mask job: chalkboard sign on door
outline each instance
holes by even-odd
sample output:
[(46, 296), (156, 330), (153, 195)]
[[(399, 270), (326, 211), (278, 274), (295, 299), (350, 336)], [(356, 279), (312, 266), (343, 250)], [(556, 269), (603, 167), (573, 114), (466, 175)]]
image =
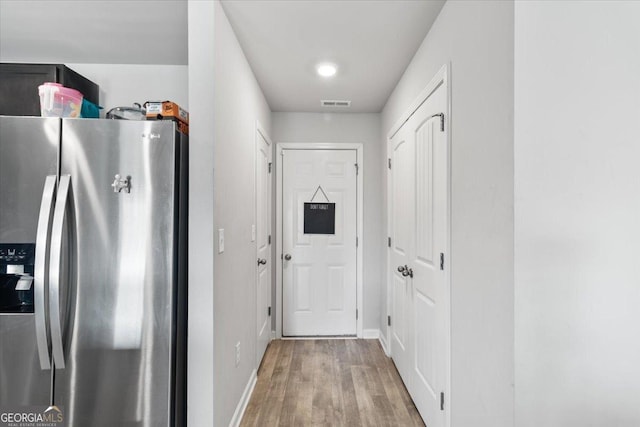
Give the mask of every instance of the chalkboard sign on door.
[[(312, 234), (335, 235), (335, 203), (330, 202), (326, 194), (319, 185), (310, 202), (304, 202), (304, 234)], [(315, 197), (319, 191), (321, 191), (327, 201), (328, 202), (314, 202)]]

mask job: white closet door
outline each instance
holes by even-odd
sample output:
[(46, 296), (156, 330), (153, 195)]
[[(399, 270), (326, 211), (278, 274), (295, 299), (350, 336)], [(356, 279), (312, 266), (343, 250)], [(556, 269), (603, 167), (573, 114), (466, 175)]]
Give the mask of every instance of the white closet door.
[(445, 84), (435, 90), (391, 139), (389, 143), (389, 156), (391, 163), (389, 174), (389, 224), (391, 241), (389, 282), (391, 302), (391, 351), (393, 359), (421, 415), (429, 427), (445, 427), (445, 412), (443, 402), (449, 363), (449, 302), (446, 276), (444, 272), (448, 231), (448, 153), (446, 133), (442, 129), (442, 115), (447, 106), (447, 92)]
[(411, 282), (409, 276), (404, 276), (399, 270), (410, 263), (414, 245), (413, 214), (413, 194), (412, 190), (414, 171), (414, 142), (408, 128), (404, 127), (391, 139), (390, 156), (392, 166), (389, 192), (390, 210), (390, 236), (391, 240), (389, 277), (391, 289), (391, 343), (393, 358), (397, 368), (403, 378), (410, 377), (411, 361), (411, 290)]
[(441, 87), (426, 100), (407, 124), (415, 142), (415, 161), (414, 193), (415, 207), (414, 234), (415, 242), (409, 265), (413, 269), (412, 322), (412, 333), (413, 355), (411, 377), (409, 389), (418, 409), (430, 427), (444, 426), (444, 413), (441, 409), (440, 395), (445, 389), (448, 351), (446, 347), (448, 334), (446, 317), (449, 312), (447, 307), (445, 274), (440, 265), (441, 253), (444, 258), (447, 233), (447, 151), (445, 134), (441, 129), (441, 118), (435, 115), (446, 109), (446, 91)]

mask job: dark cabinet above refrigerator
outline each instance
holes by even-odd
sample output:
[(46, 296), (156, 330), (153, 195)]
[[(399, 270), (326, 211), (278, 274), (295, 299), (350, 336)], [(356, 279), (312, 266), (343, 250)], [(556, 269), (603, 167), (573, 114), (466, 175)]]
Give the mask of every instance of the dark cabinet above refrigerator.
[(99, 105), (99, 86), (66, 66), (62, 64), (35, 64), (13, 63), (0, 63), (0, 115), (23, 116), (40, 116), (40, 101), (38, 93), (38, 87), (45, 82), (54, 82), (80, 91), (89, 102)]

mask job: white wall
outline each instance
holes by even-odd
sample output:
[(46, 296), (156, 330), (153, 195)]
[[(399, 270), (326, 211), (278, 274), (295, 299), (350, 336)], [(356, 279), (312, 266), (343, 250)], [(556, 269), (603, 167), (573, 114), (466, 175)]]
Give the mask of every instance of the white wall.
[[(256, 338), (257, 334), (256, 305), (256, 243), (251, 241), (251, 228), (255, 221), (255, 135), (257, 118), (269, 135), (271, 124), (270, 110), (220, 4), (217, 0), (215, 4), (214, 39), (213, 53), (214, 59), (214, 73), (207, 77), (213, 79), (214, 93), (209, 99), (213, 106), (213, 114), (207, 120), (213, 120), (214, 140), (214, 221), (216, 230), (221, 228), (225, 229), (225, 252), (219, 255), (216, 249), (214, 257), (214, 331), (215, 365), (214, 369), (215, 393), (214, 426), (228, 426), (244, 389), (256, 367)], [(240, 342), (241, 354), (239, 367), (235, 365), (235, 344)]]
[(581, 427), (600, 426), (631, 427), (640, 425), (640, 169), (640, 2), (532, 1), (515, 3), (515, 134), (516, 364), (516, 426)]
[[(388, 101), (382, 113), (382, 145), (386, 147), (386, 136), (392, 125), (444, 64), (451, 65), (452, 110), (451, 123), (452, 152), (451, 281), (451, 351), (451, 425), (457, 427), (496, 427), (513, 425), (513, 172), (513, 1), (448, 1)], [(387, 324), (384, 309), (379, 324)]]
[[(382, 272), (384, 261), (384, 250), (386, 243), (385, 231), (382, 220), (382, 194), (384, 170), (380, 168), (383, 151), (379, 143), (380, 127), (380, 114), (310, 113), (272, 113), (273, 134), (271, 136), (276, 143), (287, 142), (309, 143), (314, 142), (349, 143), (363, 143), (364, 169), (364, 234), (360, 240), (363, 250), (363, 266), (364, 270), (363, 285), (363, 329), (379, 329), (380, 300), (384, 282)], [(281, 303), (275, 305), (281, 308)], [(280, 159), (274, 157), (276, 162)]]
[(188, 426), (211, 425), (214, 418), (214, 272), (213, 266), (215, 237), (213, 220), (214, 200), (214, 131), (212, 99), (215, 93), (212, 76), (214, 72), (214, 59), (212, 53), (214, 45), (214, 16), (216, 12), (213, 3), (196, 0), (190, 0), (188, 4), (189, 28), (189, 71), (190, 126), (189, 239), (189, 251), (188, 369)]
[(148, 65), (126, 64), (102, 64), (68, 63), (70, 68), (96, 83), (100, 86), (100, 105), (104, 107), (101, 113), (102, 118), (110, 108), (121, 106), (130, 106), (135, 102), (142, 104), (147, 101), (163, 100), (172, 100), (182, 107), (188, 110), (188, 84), (189, 80), (188, 65)]
[(183, 0), (165, 0), (153, 2), (146, 0), (131, 0), (123, 1), (103, 0), (80, 1), (74, 0), (0, 0), (0, 54), (18, 62), (32, 62), (116, 64), (164, 64), (187, 65), (187, 2)]

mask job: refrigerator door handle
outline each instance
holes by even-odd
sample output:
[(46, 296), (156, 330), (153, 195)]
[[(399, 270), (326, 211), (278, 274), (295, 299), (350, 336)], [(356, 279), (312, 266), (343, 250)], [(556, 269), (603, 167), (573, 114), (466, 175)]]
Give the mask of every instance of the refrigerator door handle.
[(53, 175), (46, 176), (42, 197), (37, 228), (35, 251), (34, 282), (34, 312), (35, 318), (36, 340), (41, 370), (47, 370), (51, 368), (51, 360), (46, 317), (47, 303), (47, 285), (48, 279), (47, 274), (47, 256), (49, 248), (50, 227), (51, 223), (51, 216), (53, 209), (57, 177)]
[(53, 358), (55, 369), (65, 369), (65, 364), (63, 346), (61, 316), (60, 310), (61, 306), (60, 294), (62, 265), (63, 237), (63, 230), (71, 185), (71, 179), (70, 175), (61, 175), (59, 183), (57, 200), (56, 201), (53, 219), (51, 241), (51, 252), (49, 274), (49, 308), (51, 335)]

